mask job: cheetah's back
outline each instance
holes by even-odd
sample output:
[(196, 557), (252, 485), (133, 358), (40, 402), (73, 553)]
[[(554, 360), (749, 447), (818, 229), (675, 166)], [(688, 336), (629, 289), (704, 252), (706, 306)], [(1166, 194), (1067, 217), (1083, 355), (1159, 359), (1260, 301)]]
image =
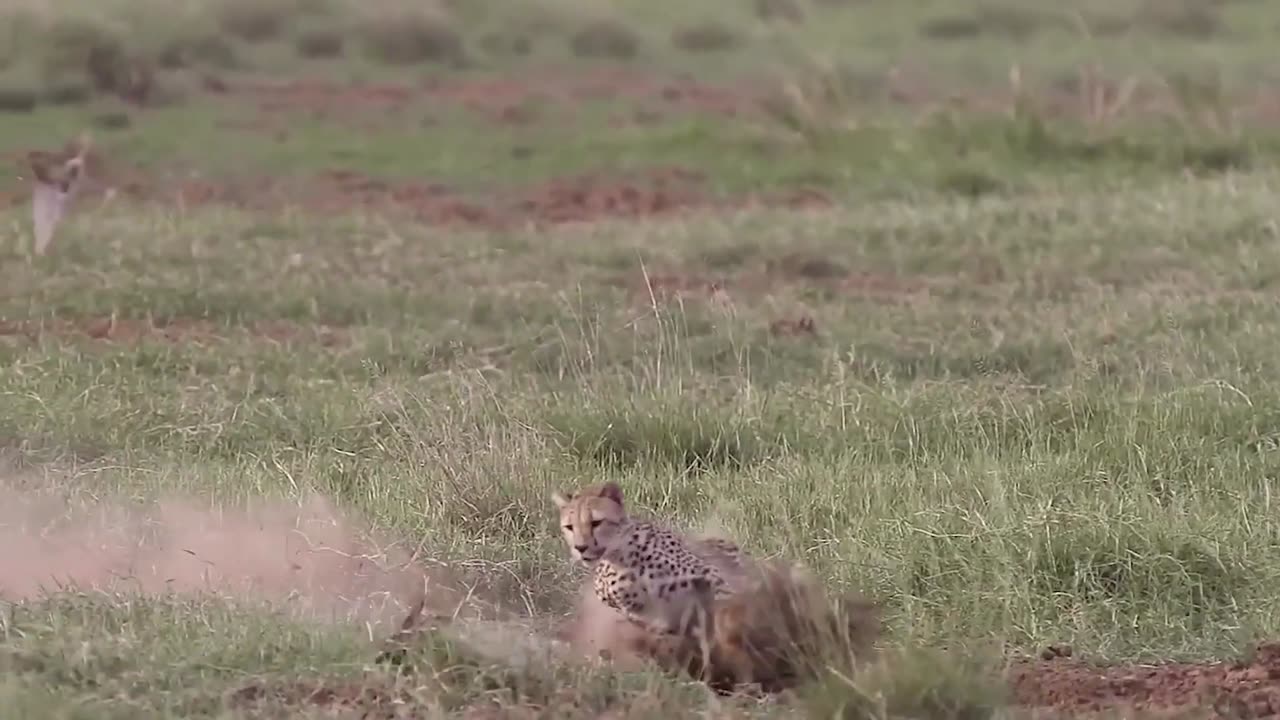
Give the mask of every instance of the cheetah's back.
[(732, 542), (719, 539), (688, 539), (673, 530), (648, 522), (638, 522), (629, 526), (604, 553), (595, 569), (594, 587), (601, 600), (635, 622), (667, 632), (676, 632), (687, 622), (691, 608), (704, 605), (713, 599), (731, 595), (741, 588), (744, 578), (742, 553)]

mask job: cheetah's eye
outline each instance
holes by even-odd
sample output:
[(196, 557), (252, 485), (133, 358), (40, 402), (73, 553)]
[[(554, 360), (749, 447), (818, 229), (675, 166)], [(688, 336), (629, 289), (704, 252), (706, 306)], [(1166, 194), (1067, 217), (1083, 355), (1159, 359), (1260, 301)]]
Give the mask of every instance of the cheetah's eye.
[(572, 532), (573, 530), (573, 526), (572, 524), (568, 524), (563, 526), (566, 531)]
[(593, 520), (592, 520), (590, 524), (593, 529), (598, 527), (602, 524), (602, 520), (597, 519)]

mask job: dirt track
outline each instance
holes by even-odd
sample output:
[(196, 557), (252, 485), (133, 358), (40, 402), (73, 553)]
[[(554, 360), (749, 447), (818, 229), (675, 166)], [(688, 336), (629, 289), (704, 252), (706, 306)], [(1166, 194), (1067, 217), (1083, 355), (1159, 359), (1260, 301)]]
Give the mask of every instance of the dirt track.
[(1057, 710), (1072, 715), (1116, 709), (1172, 714), (1195, 709), (1212, 709), (1211, 718), (1255, 718), (1280, 716), (1280, 643), (1259, 645), (1248, 662), (1203, 664), (1183, 663), (1097, 666), (1084, 661), (1064, 657), (1023, 661), (1014, 665), (1010, 678), (1014, 700), (1020, 705)]

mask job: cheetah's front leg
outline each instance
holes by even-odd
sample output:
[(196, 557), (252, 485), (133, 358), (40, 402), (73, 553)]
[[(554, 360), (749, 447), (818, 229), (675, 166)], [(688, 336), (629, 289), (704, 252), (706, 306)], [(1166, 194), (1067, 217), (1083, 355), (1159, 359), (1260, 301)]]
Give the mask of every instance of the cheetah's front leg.
[(659, 635), (674, 636), (680, 634), (680, 627), (671, 623), (669, 619), (658, 613), (643, 600), (634, 599), (629, 603), (624, 599), (621, 603), (612, 606), (630, 623), (643, 631)]
[(643, 631), (663, 635), (670, 635), (678, 632), (678, 628), (671, 627), (669, 622), (661, 622), (666, 619), (655, 613), (656, 608), (651, 607), (654, 599), (650, 597), (647, 587), (631, 570), (620, 570), (608, 567), (599, 567), (595, 576), (593, 585), (597, 596), (602, 602), (616, 611), (627, 621)]

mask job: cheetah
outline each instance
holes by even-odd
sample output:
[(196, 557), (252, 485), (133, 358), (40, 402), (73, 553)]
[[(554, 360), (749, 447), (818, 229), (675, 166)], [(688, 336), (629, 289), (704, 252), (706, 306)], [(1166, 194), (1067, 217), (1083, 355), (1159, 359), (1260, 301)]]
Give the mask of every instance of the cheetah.
[(551, 497), (559, 510), (561, 530), (572, 557), (591, 569), (594, 594), (605, 604), (634, 624), (659, 636), (698, 637), (705, 643), (712, 634), (711, 603), (734, 593), (741, 587), (750, 558), (733, 542), (720, 538), (688, 538), (656, 523), (631, 519), (625, 511), (621, 489), (615, 482), (590, 486), (570, 495), (555, 494)]
[(727, 539), (687, 537), (655, 523), (631, 519), (625, 511), (621, 489), (614, 483), (606, 483), (551, 497), (559, 509), (561, 530), (572, 557), (592, 570), (592, 588), (586, 592), (640, 630), (623, 644), (667, 668), (685, 672), (724, 694), (750, 685), (766, 692), (777, 692), (810, 676), (823, 651), (839, 646), (860, 656), (879, 629), (878, 607), (854, 597), (831, 604), (816, 577), (785, 561), (760, 562)]

